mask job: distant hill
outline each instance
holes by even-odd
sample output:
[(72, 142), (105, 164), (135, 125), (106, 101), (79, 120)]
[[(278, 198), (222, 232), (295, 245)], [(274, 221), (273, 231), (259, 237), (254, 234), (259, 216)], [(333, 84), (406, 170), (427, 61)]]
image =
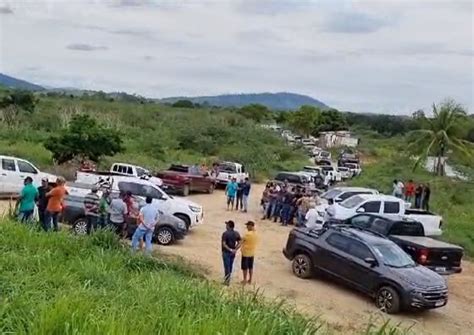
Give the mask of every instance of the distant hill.
[(271, 109), (278, 110), (292, 110), (297, 109), (303, 105), (309, 105), (322, 108), (329, 108), (326, 104), (309, 96), (284, 92), (279, 93), (268, 93), (246, 94), (232, 94), (213, 96), (187, 97), (172, 97), (160, 99), (160, 102), (167, 103), (173, 103), (179, 100), (191, 100), (193, 103), (206, 104), (213, 106), (228, 107), (240, 107), (246, 105), (255, 103), (264, 105)]
[(0, 73), (0, 85), (2, 85), (10, 88), (27, 90), (34, 91), (40, 91), (45, 90), (45, 88), (41, 86), (19, 79)]

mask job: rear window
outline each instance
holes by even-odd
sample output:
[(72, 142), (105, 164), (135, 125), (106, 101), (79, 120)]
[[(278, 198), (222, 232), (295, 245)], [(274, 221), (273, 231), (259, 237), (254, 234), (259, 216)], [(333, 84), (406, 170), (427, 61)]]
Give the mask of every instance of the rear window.
[(2, 169), (8, 171), (16, 171), (15, 163), (13, 159), (2, 159)]
[(418, 222), (414, 222), (410, 221), (409, 222), (399, 221), (394, 224), (391, 228), (389, 234), (391, 235), (412, 236), (424, 236), (424, 230), (422, 224)]
[(400, 212), (400, 203), (398, 202), (391, 201), (387, 201), (385, 202), (384, 203), (384, 213), (389, 214), (396, 214)]

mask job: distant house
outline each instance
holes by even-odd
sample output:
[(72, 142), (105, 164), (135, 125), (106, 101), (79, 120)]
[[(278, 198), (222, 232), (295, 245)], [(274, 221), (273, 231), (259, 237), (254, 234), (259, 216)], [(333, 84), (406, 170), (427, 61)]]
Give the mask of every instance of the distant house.
[(324, 148), (350, 147), (357, 147), (359, 143), (359, 138), (354, 137), (352, 132), (343, 130), (345, 131), (335, 131), (319, 132), (319, 145)]

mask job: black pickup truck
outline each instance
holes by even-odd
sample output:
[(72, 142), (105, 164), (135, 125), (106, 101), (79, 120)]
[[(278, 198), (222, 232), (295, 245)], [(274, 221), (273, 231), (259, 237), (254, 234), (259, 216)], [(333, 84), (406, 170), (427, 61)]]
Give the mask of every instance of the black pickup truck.
[(309, 278), (316, 273), (328, 275), (340, 282), (373, 297), (378, 308), (387, 313), (395, 313), (403, 309), (431, 309), (446, 306), (448, 298), (448, 290), (445, 279), (441, 276), (423, 266), (416, 264), (400, 247), (390, 240), (375, 233), (347, 225), (334, 225), (319, 230), (304, 228), (295, 228), (290, 232), (286, 246), (283, 251), (286, 258), (292, 261), (292, 271), (298, 278)]
[[(64, 207), (61, 216), (61, 222), (71, 225), (74, 232), (79, 235), (83, 235), (87, 233), (87, 225), (84, 208), (84, 197), (76, 195), (67, 195), (64, 201)], [(174, 216), (162, 214), (160, 222), (156, 225), (155, 229), (154, 240), (160, 244), (165, 245), (171, 245), (177, 240), (183, 239), (185, 237), (187, 230), (184, 221)], [(132, 236), (137, 227), (136, 220), (130, 219), (127, 228), (129, 236)]]
[(423, 226), (420, 222), (411, 220), (394, 220), (383, 216), (365, 213), (366, 214), (358, 214), (344, 221), (331, 220), (328, 224), (345, 224), (372, 231), (387, 237), (396, 243), (418, 263), (427, 267), (440, 274), (445, 275), (462, 272), (461, 261), (463, 255), (463, 248), (455, 245), (430, 238), (425, 236)]

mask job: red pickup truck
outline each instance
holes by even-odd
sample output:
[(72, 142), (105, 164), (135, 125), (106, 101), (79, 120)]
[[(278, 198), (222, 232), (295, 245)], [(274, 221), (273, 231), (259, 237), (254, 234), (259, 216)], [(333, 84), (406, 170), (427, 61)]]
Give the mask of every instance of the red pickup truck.
[(163, 185), (166, 186), (166, 190), (174, 191), (185, 196), (189, 195), (190, 192), (203, 192), (212, 193), (215, 187), (215, 183), (214, 179), (210, 177), (208, 173), (203, 173), (196, 167), (185, 165), (172, 164), (169, 169), (158, 173), (157, 176), (163, 181)]

